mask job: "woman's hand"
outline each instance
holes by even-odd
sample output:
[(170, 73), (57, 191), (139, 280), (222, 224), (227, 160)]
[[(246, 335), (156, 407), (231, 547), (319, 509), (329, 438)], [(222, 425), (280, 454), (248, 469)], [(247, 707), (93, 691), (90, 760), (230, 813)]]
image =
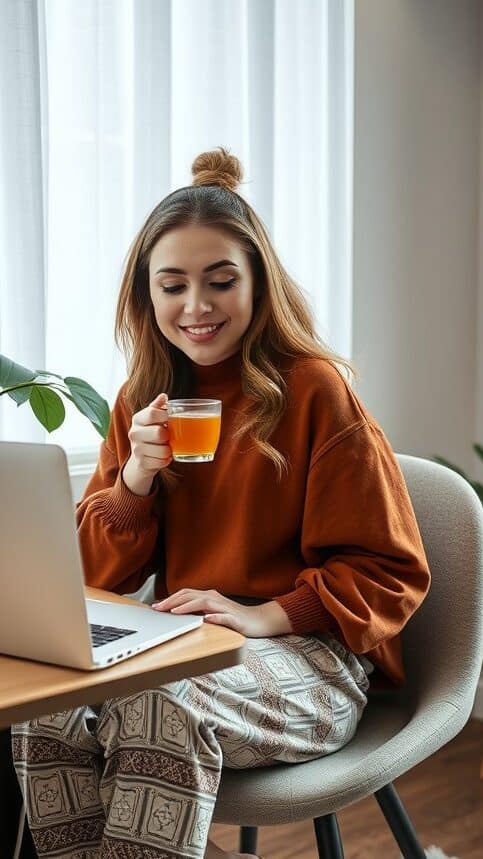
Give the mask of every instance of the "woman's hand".
[(289, 619), (285, 611), (277, 602), (273, 601), (254, 606), (243, 606), (213, 590), (206, 591), (191, 589), (182, 589), (159, 602), (151, 604), (153, 608), (159, 611), (169, 611), (175, 614), (186, 614), (203, 613), (205, 621), (231, 628), (247, 637), (253, 638), (274, 636), (292, 633), (292, 628)]
[(130, 491), (137, 495), (144, 496), (148, 495), (151, 491), (154, 478), (159, 471), (169, 465), (173, 458), (169, 440), (169, 434), (167, 426), (167, 408), (168, 398), (165, 393), (161, 393), (144, 409), (134, 414), (128, 436), (132, 453), (123, 468), (122, 475), (123, 481)]
[(157, 472), (168, 466), (173, 459), (169, 433), (167, 426), (168, 416), (168, 395), (162, 392), (146, 407), (132, 416), (132, 422), (128, 434), (131, 450), (131, 459), (140, 473), (148, 475), (153, 479)]

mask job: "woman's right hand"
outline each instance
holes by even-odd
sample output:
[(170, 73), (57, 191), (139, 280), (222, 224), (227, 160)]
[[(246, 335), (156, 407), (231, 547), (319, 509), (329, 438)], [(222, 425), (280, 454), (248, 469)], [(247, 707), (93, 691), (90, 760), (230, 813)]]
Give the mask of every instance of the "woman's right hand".
[(123, 470), (123, 480), (130, 490), (139, 495), (145, 495), (149, 494), (153, 480), (157, 472), (169, 465), (173, 458), (167, 426), (167, 407), (168, 397), (165, 393), (161, 393), (145, 408), (133, 415), (130, 429), (128, 435), (131, 447), (131, 455)]

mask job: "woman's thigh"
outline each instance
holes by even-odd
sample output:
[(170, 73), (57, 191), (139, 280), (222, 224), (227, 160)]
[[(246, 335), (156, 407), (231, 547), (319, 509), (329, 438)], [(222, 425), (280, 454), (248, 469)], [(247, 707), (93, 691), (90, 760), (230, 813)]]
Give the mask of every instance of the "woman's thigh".
[(367, 702), (368, 678), (359, 660), (330, 634), (317, 636), (288, 635), (271, 638), (247, 639), (247, 654), (243, 663), (237, 666), (106, 701), (92, 708), (83, 707), (41, 718), (13, 727), (20, 753), (20, 741), (30, 744), (29, 761), (33, 766), (42, 748), (38, 743), (59, 739), (64, 743), (62, 758), (70, 748), (72, 755), (80, 754), (110, 756), (121, 746), (155, 749), (178, 756), (200, 757), (216, 768), (220, 764), (234, 768), (265, 766), (279, 762), (300, 762), (334, 752), (352, 739)]
[(247, 640), (247, 657), (241, 665), (193, 678), (190, 682), (190, 704), (203, 709), (221, 747), (225, 767), (240, 768), (262, 766), (280, 762), (299, 762), (334, 752), (352, 739), (367, 702), (366, 692), (369, 686), (367, 674), (358, 659), (330, 634), (315, 636), (291, 635)]

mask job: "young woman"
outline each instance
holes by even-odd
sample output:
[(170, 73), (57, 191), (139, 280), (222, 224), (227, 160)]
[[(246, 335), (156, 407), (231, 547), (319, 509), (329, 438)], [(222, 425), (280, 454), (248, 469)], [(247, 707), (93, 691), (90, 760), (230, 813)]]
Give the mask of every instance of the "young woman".
[[(229, 626), (247, 636), (248, 656), (242, 665), (87, 707), (40, 718), (15, 726), (12, 749), (39, 857), (230, 857), (207, 839), (222, 767), (243, 768), (305, 761), (337, 751), (352, 739), (367, 701), (368, 684), (394, 689), (405, 682), (399, 634), (425, 597), (430, 583), (428, 564), (404, 478), (387, 438), (336, 366), (353, 367), (320, 343), (304, 296), (282, 266), (258, 216), (236, 190), (242, 174), (239, 161), (223, 149), (201, 154), (193, 164), (194, 185), (176, 190), (157, 205), (135, 239), (126, 262), (117, 309), (116, 337), (130, 355), (128, 378), (117, 394), (107, 441), (102, 444), (97, 467), (76, 510), (86, 583), (121, 593), (133, 593), (156, 571), (156, 611), (202, 613), (206, 622)], [(166, 400), (184, 396), (222, 399), (222, 433), (213, 463), (173, 462), (166, 420)]]

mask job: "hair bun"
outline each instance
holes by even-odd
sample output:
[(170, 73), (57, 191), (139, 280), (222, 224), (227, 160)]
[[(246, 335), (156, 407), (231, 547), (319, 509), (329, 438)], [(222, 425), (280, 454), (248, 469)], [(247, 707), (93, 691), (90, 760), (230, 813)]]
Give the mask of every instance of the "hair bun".
[(193, 185), (218, 185), (230, 191), (236, 191), (237, 187), (243, 178), (243, 172), (241, 164), (239, 160), (236, 156), (232, 155), (221, 146), (217, 149), (201, 153), (196, 157), (192, 165), (191, 171), (193, 176)]

